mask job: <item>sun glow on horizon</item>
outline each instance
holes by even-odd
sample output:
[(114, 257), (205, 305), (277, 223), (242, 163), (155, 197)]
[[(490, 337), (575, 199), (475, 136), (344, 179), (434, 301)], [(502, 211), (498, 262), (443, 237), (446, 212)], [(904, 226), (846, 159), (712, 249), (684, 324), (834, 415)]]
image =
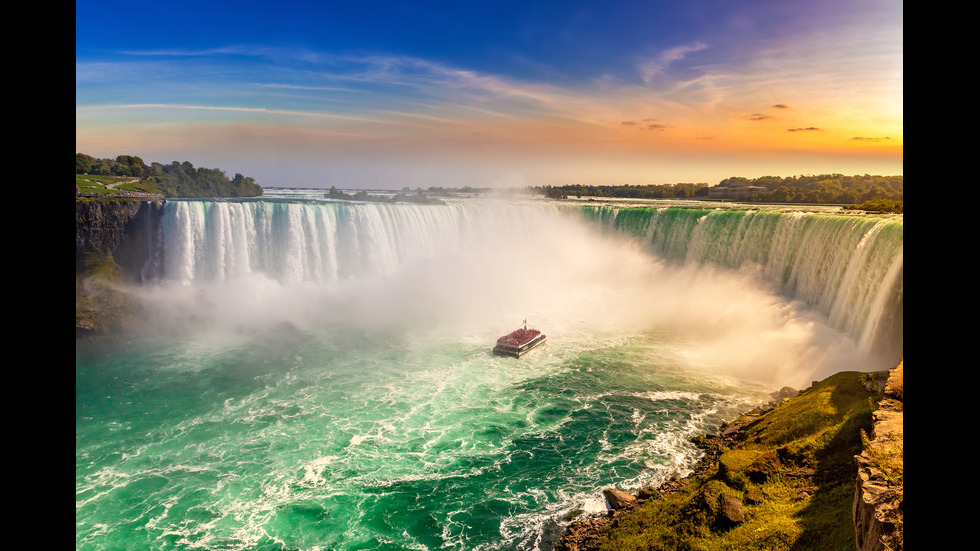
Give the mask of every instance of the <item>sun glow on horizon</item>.
[[(326, 30), (309, 35), (311, 42), (302, 46), (169, 43), (138, 49), (123, 41), (112, 54), (76, 47), (76, 151), (100, 157), (135, 153), (150, 161), (179, 159), (251, 173), (267, 185), (292, 185), (295, 181), (277, 181), (276, 169), (286, 162), (310, 164), (304, 181), (351, 176), (360, 182), (413, 169), (447, 183), (455, 179), (501, 181), (501, 174), (519, 173), (528, 184), (574, 180), (616, 183), (707, 181), (737, 168), (745, 176), (785, 173), (844, 172), (901, 174), (903, 169), (902, 11), (878, 0), (789, 8), (774, 16), (756, 1), (737, 6), (698, 0), (709, 8), (702, 19), (683, 19), (690, 14), (670, 12), (693, 26), (671, 39), (642, 28), (645, 16), (613, 12), (622, 27), (589, 34), (589, 40), (567, 43), (568, 51), (558, 56), (532, 47), (522, 53), (517, 46), (448, 43), (437, 52), (394, 47), (358, 51), (326, 41)], [(558, 40), (563, 19), (552, 17), (541, 32)], [(544, 24), (530, 15), (511, 16), (500, 23)], [(403, 26), (381, 34), (365, 28), (373, 36), (397, 40)], [(635, 28), (642, 45), (619, 45)], [(592, 54), (600, 46), (609, 54), (603, 66)], [(712, 9), (731, 13), (728, 20), (707, 17)], [(582, 68), (562, 65), (579, 55)]]

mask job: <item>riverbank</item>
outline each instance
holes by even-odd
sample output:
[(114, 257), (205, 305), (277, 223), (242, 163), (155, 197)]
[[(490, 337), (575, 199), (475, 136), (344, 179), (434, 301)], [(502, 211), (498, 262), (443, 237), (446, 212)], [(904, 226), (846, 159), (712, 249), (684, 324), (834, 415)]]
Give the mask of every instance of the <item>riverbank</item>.
[(790, 399), (786, 388), (765, 408), (747, 413), (715, 434), (698, 438), (696, 444), (706, 453), (689, 477), (671, 480), (658, 488), (646, 488), (634, 495), (612, 489), (604, 491), (610, 508), (606, 514), (574, 521), (554, 549), (564, 551), (648, 549), (752, 549), (875, 550), (902, 550), (902, 364), (891, 371), (872, 374), (841, 372), (815, 384)]

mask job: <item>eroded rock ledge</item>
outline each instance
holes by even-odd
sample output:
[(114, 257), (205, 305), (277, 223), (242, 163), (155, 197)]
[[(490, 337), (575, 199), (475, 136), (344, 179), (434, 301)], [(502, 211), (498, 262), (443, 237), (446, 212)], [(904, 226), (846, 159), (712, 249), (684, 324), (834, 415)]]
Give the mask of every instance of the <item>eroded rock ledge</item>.
[(874, 412), (873, 431), (863, 453), (855, 458), (858, 466), (857, 482), (853, 509), (857, 551), (900, 551), (903, 547), (903, 485), (901, 473), (903, 458), (903, 363), (890, 371), (883, 398), (879, 403), (879, 409)]
[(155, 229), (163, 215), (164, 200), (150, 200), (119, 198), (92, 199), (76, 198), (76, 277), (87, 269), (86, 262), (93, 257), (101, 259), (111, 255), (122, 269), (125, 279), (138, 279), (142, 268), (149, 258), (151, 241), (155, 235)]

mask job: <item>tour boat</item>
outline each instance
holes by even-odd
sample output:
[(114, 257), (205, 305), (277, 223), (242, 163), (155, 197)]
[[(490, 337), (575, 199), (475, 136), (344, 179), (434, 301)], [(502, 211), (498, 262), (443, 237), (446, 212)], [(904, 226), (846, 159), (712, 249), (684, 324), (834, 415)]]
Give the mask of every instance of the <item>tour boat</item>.
[(496, 343), (493, 349), (493, 353), (497, 355), (508, 356), (519, 358), (534, 349), (542, 345), (546, 342), (546, 336), (539, 331), (534, 329), (528, 329), (526, 320), (525, 318), (523, 327), (499, 338)]

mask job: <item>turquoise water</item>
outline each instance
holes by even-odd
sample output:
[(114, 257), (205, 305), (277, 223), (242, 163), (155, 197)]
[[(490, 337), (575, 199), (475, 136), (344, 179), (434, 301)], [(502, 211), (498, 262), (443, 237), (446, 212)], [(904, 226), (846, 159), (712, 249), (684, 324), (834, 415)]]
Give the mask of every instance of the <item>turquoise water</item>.
[[(170, 201), (150, 282), (127, 290), (145, 299), (146, 316), (133, 332), (113, 341), (76, 344), (76, 549), (337, 550), (550, 549), (572, 511), (602, 512), (602, 488), (637, 489), (688, 472), (700, 455), (689, 439), (754, 406), (784, 384), (800, 387), (835, 370), (867, 367), (861, 328), (850, 330), (822, 306), (787, 294), (785, 286), (767, 280), (765, 259), (738, 265), (672, 261), (640, 240), (601, 233), (595, 223), (544, 204), (461, 202), (446, 206), (344, 204), (289, 198), (246, 202)], [(523, 318), (549, 336), (546, 346), (519, 360), (492, 356), (494, 339), (517, 328)], [(704, 250), (698, 223), (671, 211), (680, 233), (688, 233), (686, 249)], [(845, 277), (832, 287), (868, 286), (857, 277)], [(633, 216), (648, 227), (651, 216)]]
[(716, 374), (694, 371), (654, 334), (609, 342), (552, 343), (519, 361), (490, 355), (488, 341), (420, 334), (367, 333), (336, 327), (308, 333), (289, 329), (258, 337), (202, 342), (180, 338), (76, 348), (76, 547), (84, 549), (547, 549), (569, 510), (600, 506), (600, 488), (653, 485), (689, 468), (699, 455), (687, 438), (710, 430), (763, 396), (763, 387), (740, 384)]

